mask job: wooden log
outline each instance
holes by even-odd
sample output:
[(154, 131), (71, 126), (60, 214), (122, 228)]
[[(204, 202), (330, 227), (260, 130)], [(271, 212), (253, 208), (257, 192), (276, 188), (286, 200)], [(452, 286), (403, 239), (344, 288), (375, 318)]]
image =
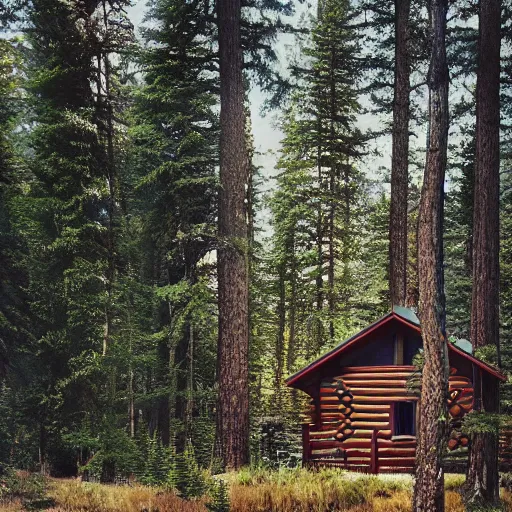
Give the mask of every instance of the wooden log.
[(449, 450), (453, 450), (457, 448), (459, 444), (459, 440), (455, 438), (450, 438), (447, 445)]
[(333, 437), (337, 434), (337, 430), (335, 429), (333, 430), (327, 430), (318, 432), (312, 431), (310, 431), (310, 438), (324, 438)]
[(365, 412), (363, 413), (359, 412), (355, 412), (351, 414), (351, 420), (384, 420), (388, 421), (389, 419), (389, 413), (373, 413)]
[(354, 464), (359, 465), (366, 464), (371, 465), (371, 458), (369, 454), (368, 457), (360, 457), (348, 458), (345, 460), (347, 464)]
[(320, 398), (320, 402), (322, 403), (326, 402), (327, 403), (339, 403), (339, 398), (336, 396), (329, 396), (321, 395)]
[(339, 445), (340, 446), (347, 450), (350, 449), (368, 449), (371, 447), (371, 443), (369, 440), (350, 437), (350, 438), (338, 443)]
[(460, 406), (456, 404), (449, 409), (449, 412), (452, 417), (456, 418), (463, 415), (463, 410)]
[(415, 448), (379, 448), (378, 452), (380, 458), (403, 457), (415, 457)]
[(403, 401), (412, 401), (417, 400), (417, 396), (407, 395), (409, 396), (399, 395), (401, 396), (396, 395), (390, 396), (373, 396), (359, 395), (356, 397), (354, 397), (354, 401), (356, 402), (368, 404), (370, 403), (385, 404), (389, 405), (390, 402)]
[(389, 413), (390, 411), (390, 405), (388, 404), (369, 404), (353, 403), (352, 406), (355, 412), (364, 412), (368, 411), (375, 412), (381, 412), (385, 411)]
[(322, 458), (327, 456), (331, 456), (336, 457), (336, 456), (341, 457), (340, 449), (336, 448), (333, 448), (329, 449), (315, 449), (311, 450), (310, 458)]
[(352, 427), (356, 429), (385, 429), (389, 428), (389, 423), (388, 421), (384, 422), (380, 421), (356, 421), (352, 422)]
[(379, 462), (381, 466), (388, 467), (395, 467), (414, 466), (415, 462), (415, 457), (405, 457), (395, 458), (379, 457)]
[(392, 395), (396, 395), (400, 396), (405, 395), (412, 396), (411, 392), (406, 388), (381, 388), (359, 387), (350, 388), (356, 401), (356, 397), (362, 396), (377, 395), (384, 395), (388, 396)]
[(354, 410), (352, 406), (341, 405), (343, 406), (339, 406), (339, 412), (346, 417), (351, 416), (354, 414)]
[[(373, 429), (363, 429), (359, 428), (361, 429), (356, 429), (353, 435), (354, 438), (371, 438), (372, 433)], [(391, 438), (392, 433), (391, 430), (384, 430), (380, 429), (378, 435), (379, 438)]]
[(394, 441), (391, 439), (383, 439), (379, 438), (378, 445), (379, 443), (379, 450), (388, 448), (399, 449), (406, 449), (404, 448), (415, 450), (416, 446), (416, 441), (410, 440), (412, 441)]
[(322, 440), (310, 439), (310, 445), (312, 450), (320, 449), (339, 448), (343, 448), (344, 444), (336, 440)]

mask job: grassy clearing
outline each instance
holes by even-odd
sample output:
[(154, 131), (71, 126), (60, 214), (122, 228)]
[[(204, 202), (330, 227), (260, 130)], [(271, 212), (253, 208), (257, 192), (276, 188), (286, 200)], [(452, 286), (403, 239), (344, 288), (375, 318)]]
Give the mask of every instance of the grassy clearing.
[(35, 507), (24, 508), (18, 499), (11, 503), (0, 504), (0, 512), (19, 512), (29, 510), (44, 510), (48, 512), (208, 512), (204, 504), (205, 500), (185, 501), (172, 493), (149, 487), (139, 486), (130, 487), (126, 486), (115, 486), (85, 483), (74, 480), (50, 480), (47, 491), (48, 502), (52, 504), (43, 508)]
[[(405, 475), (385, 475), (379, 476), (361, 475), (331, 470), (312, 472), (300, 469), (275, 471), (257, 470), (246, 470), (221, 476), (229, 485), (232, 512), (411, 512), (412, 477)], [(185, 501), (170, 492), (144, 486), (124, 487), (84, 483), (74, 480), (50, 480), (46, 494), (52, 505), (45, 508), (32, 508), (31, 510), (45, 510), (49, 512), (207, 512), (206, 498), (194, 501)], [(465, 478), (457, 475), (448, 475), (446, 481), (446, 512), (464, 512), (459, 492)], [(0, 512), (18, 512), (30, 510), (23, 507), (20, 501), (0, 505)], [(503, 496), (508, 511), (512, 512), (512, 494), (503, 490)]]
[[(315, 473), (302, 470), (286, 470), (277, 472), (254, 471), (242, 471), (230, 478), (232, 512), (259, 512), (263, 511), (282, 512), (327, 512), (331, 511), (364, 512), (409, 512), (411, 507), (412, 478), (406, 475), (393, 475), (381, 476), (358, 475), (331, 470), (321, 470)], [(452, 490), (447, 493), (447, 512), (463, 512), (458, 493)], [(449, 482), (454, 490), (460, 481)]]
[[(314, 473), (300, 469), (275, 471), (255, 470), (244, 470), (227, 477), (230, 484), (231, 512), (328, 512), (332, 511), (361, 512), (410, 512), (413, 481), (411, 475), (384, 475), (374, 476), (340, 472), (335, 470), (321, 470)], [(460, 475), (446, 475), (446, 512), (463, 512), (464, 509), (459, 491), (464, 482), (464, 477)], [(512, 512), (512, 498), (507, 492), (504, 497), (508, 502), (508, 509)]]
[(130, 487), (121, 487), (82, 483), (74, 481), (69, 481), (65, 483), (55, 481), (50, 487), (48, 495), (55, 501), (55, 506), (47, 512), (154, 512), (206, 512), (204, 501), (184, 501), (171, 492), (166, 492), (153, 488), (140, 486)]

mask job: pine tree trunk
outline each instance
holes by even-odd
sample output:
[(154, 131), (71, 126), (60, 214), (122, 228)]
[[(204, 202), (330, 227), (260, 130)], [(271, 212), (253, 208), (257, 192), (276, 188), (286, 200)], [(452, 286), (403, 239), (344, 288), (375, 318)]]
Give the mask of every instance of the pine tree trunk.
[(407, 264), (408, 232), (407, 228), (408, 206), (408, 163), (409, 141), (409, 124), (410, 110), (409, 106), (410, 86), (410, 70), (408, 50), (410, 0), (395, 0), (395, 71), (393, 117), (392, 149), (391, 190), (390, 223), (390, 268), (389, 277), (391, 305), (405, 305), (407, 289)]
[(418, 234), (419, 314), (421, 322), (425, 361), (422, 377), (422, 387), (419, 410), (420, 423), (417, 441), (416, 462), (416, 479), (413, 501), (413, 511), (418, 512), (444, 512), (444, 476), (442, 460), (446, 450), (448, 379), (447, 343), (445, 333), (445, 313), (443, 273), (443, 222), (444, 180), (447, 156), (448, 118), (448, 74), (445, 43), (447, 0), (431, 0), (431, 25), (432, 43), (429, 76), (429, 134), (425, 172), (420, 204)]
[(280, 389), (283, 384), (282, 379), (283, 375), (284, 359), (285, 330), (286, 324), (286, 285), (285, 266), (282, 262), (279, 266), (278, 284), (279, 288), (278, 317), (278, 328), (276, 344), (276, 366), (275, 381), (274, 383), (278, 402), (281, 397)]
[(128, 391), (129, 397), (129, 417), (130, 437), (133, 438), (135, 437), (135, 413), (134, 390), (133, 386), (134, 378), (134, 372), (132, 366), (133, 363), (130, 360), (129, 377), (129, 387)]
[(332, 342), (335, 336), (334, 321), (336, 305), (335, 294), (335, 245), (335, 215), (336, 205), (335, 190), (334, 167), (329, 171), (331, 172), (330, 187), (330, 196), (331, 204), (329, 212), (328, 225), (328, 270), (327, 274), (329, 319), (329, 337)]
[[(317, 268), (316, 283), (316, 313), (317, 313), (314, 345), (312, 353), (315, 353), (322, 348), (323, 327), (322, 326), (322, 314), (324, 299), (324, 286), (323, 277), (324, 271), (323, 267), (324, 261), (324, 250), (323, 246), (324, 238), (324, 218), (322, 205), (325, 200), (324, 195), (324, 189), (322, 171), (322, 150), (320, 142), (318, 140), (317, 154), (318, 199), (316, 235)], [(321, 133), (321, 123), (318, 121), (318, 133)]]
[[(107, 258), (108, 258), (106, 279), (107, 299), (105, 310), (105, 321), (103, 345), (103, 355), (106, 355), (112, 330), (112, 298), (115, 274), (115, 253), (114, 224), (116, 197), (115, 174), (114, 135), (114, 129), (113, 110), (111, 92), (111, 70), (108, 49), (103, 54), (103, 66), (104, 68), (103, 85), (100, 77), (98, 97), (101, 97), (101, 88), (104, 84), (105, 94), (105, 99), (104, 112), (106, 124), (107, 180), (109, 190), (109, 194), (107, 203), (108, 215), (107, 246)], [(102, 4), (103, 10), (103, 19), (105, 30), (107, 33), (109, 29), (109, 24), (106, 4), (106, 0), (103, 0)], [(101, 63), (100, 65), (100, 75), (101, 73)]]
[[(499, 357), (499, 164), (500, 86), (500, 0), (480, 0), (479, 55), (478, 59), (476, 101), (476, 156), (473, 231), (473, 279), (471, 321), (471, 339), (474, 349), (489, 345), (496, 346)], [(471, 441), (467, 480), (467, 496), (470, 501), (490, 503), (499, 501), (498, 448), (498, 436), (491, 434), (473, 434)], [(498, 388), (492, 392), (486, 386), (485, 393), (478, 393), (480, 400), (475, 403), (475, 408), (490, 412), (499, 412)], [(482, 377), (480, 374), (475, 383), (475, 391), (482, 388)]]
[(219, 399), (217, 413), (217, 447), (226, 469), (236, 469), (249, 462), (249, 400), (248, 377), (248, 307), (247, 230), (245, 205), (246, 187), (249, 176), (249, 163), (245, 135), (244, 90), (243, 82), (241, 36), (240, 32), (241, 6), (240, 0), (218, 0), (218, 12), (221, 110), (220, 115), (220, 169), (219, 216), (218, 280), (219, 322), (218, 364)]
[[(336, 307), (335, 286), (335, 266), (336, 262), (335, 247), (335, 230), (336, 212), (338, 204), (337, 175), (337, 164), (333, 159), (333, 155), (331, 155), (331, 162), (329, 172), (329, 196), (330, 202), (328, 222), (328, 296), (329, 318), (329, 337), (332, 342), (335, 336), (334, 321)], [(336, 65), (336, 51), (332, 48), (330, 51), (330, 110), (330, 135), (331, 141), (334, 141), (336, 136), (334, 123), (337, 115), (336, 94), (336, 83), (334, 73)]]
[(296, 358), (296, 321), (297, 299), (297, 258), (295, 252), (295, 248), (293, 243), (292, 248), (293, 253), (291, 258), (290, 279), (290, 294), (289, 317), (289, 335), (287, 357), (287, 368), (288, 374), (293, 373), (294, 366)]

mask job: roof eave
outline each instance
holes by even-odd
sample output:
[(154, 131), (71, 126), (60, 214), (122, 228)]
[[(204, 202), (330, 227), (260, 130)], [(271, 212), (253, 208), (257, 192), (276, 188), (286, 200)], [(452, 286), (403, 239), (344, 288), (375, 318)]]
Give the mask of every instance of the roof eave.
[(507, 376), (502, 373), (491, 366), (472, 355), (466, 352), (458, 347), (453, 343), (448, 343), (448, 347), (454, 352), (466, 358), (496, 378), (503, 382), (507, 382), (508, 379)]
[[(311, 373), (314, 369), (332, 359), (357, 342), (362, 338), (391, 319), (396, 319), (401, 323), (421, 334), (421, 328), (416, 323), (412, 322), (393, 311), (383, 317), (328, 352), (294, 374), (285, 379), (285, 384), (290, 387), (300, 379)], [(506, 376), (497, 370), (477, 358), (471, 354), (469, 354), (452, 343), (448, 343), (448, 347), (456, 353), (466, 358), (504, 383), (508, 380)]]

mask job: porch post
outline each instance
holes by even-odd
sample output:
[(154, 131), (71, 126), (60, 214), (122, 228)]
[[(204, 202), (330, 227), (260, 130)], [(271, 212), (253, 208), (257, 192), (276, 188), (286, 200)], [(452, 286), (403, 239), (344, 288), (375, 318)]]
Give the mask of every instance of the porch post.
[(371, 452), (370, 469), (370, 473), (377, 474), (378, 472), (378, 441), (377, 443), (378, 430), (374, 429), (372, 432), (371, 445)]

